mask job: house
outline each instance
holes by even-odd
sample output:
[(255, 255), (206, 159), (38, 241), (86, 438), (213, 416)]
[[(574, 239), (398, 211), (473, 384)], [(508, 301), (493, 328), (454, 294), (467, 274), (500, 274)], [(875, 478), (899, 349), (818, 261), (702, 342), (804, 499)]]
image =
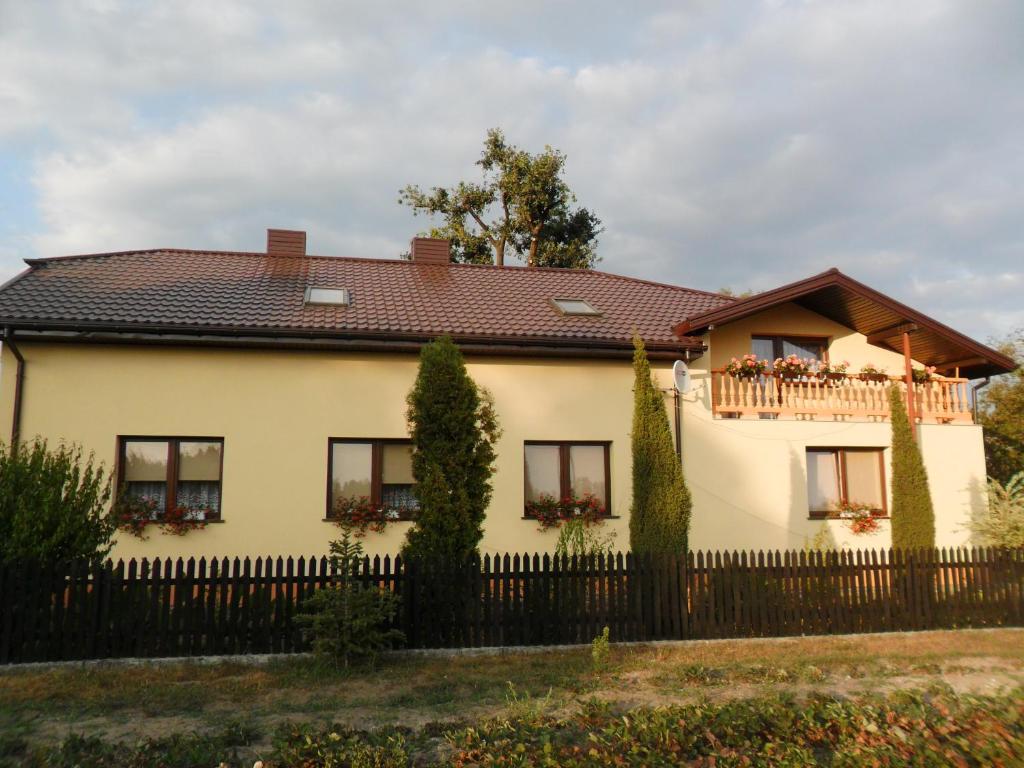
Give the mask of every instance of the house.
[[(5, 440), (40, 436), (79, 443), (115, 470), (119, 485), (161, 507), (203, 509), (211, 525), (183, 536), (118, 537), (117, 556), (316, 554), (337, 534), (330, 517), (339, 500), (364, 496), (401, 518), (365, 540), (369, 552), (396, 552), (415, 512), (405, 413), (421, 344), (449, 333), (463, 349), (472, 378), (491, 392), (502, 427), (483, 551), (547, 551), (556, 538), (523, 513), (531, 497), (593, 494), (604, 502), (607, 528), (626, 549), (631, 491), (632, 333), (642, 335), (661, 386), (694, 502), (691, 543), (694, 548), (760, 549), (798, 547), (822, 533), (858, 547), (888, 546), (889, 471), (888, 376), (858, 375), (869, 362), (904, 387), (909, 367), (935, 366), (937, 376), (912, 385), (915, 424), (932, 485), (940, 546), (966, 542), (965, 520), (984, 502), (985, 473), (981, 429), (972, 418), (972, 381), (1014, 369), (1013, 360), (834, 270), (744, 299), (593, 271), (450, 264), (446, 241), (414, 238), (409, 261), (307, 256), (305, 233), (270, 229), (265, 254), (162, 249), (27, 260), (29, 268), (0, 289), (0, 324), (4, 332), (0, 394)], [(736, 377), (724, 369), (748, 352), (768, 360), (793, 354), (831, 363), (850, 362), (846, 374)], [(855, 538), (844, 521), (826, 518), (846, 501), (866, 504), (881, 517), (881, 531)], [(674, 362), (688, 361), (692, 385), (682, 394), (672, 390)]]

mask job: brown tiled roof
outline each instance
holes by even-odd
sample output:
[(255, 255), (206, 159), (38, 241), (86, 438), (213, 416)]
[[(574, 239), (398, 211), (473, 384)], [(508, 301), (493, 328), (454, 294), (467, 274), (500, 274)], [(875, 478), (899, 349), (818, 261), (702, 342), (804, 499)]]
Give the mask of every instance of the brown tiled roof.
[(690, 316), (675, 327), (678, 334), (700, 334), (709, 328), (749, 316), (784, 303), (793, 302), (867, 336), (870, 343), (902, 353), (902, 335), (904, 330), (911, 331), (913, 357), (926, 365), (934, 365), (944, 372), (958, 370), (962, 376), (977, 378), (1009, 372), (1017, 367), (1014, 360), (1001, 352), (978, 342), (922, 313), (832, 268), (823, 273)]
[[(593, 271), (511, 267), (418, 264), (409, 261), (176, 250), (151, 250), (30, 260), (30, 269), (0, 289), (0, 324), (22, 328), (106, 331), (147, 330), (169, 333), (239, 332), (264, 335), (309, 334), (336, 337), (430, 337), (447, 333), (455, 337), (518, 341), (562, 341), (568, 345), (593, 343), (628, 344), (635, 328), (650, 345), (685, 345), (672, 329), (681, 319), (714, 309), (733, 301), (721, 295)], [(348, 288), (352, 297), (350, 306), (305, 305), (304, 292), (307, 286)], [(599, 317), (564, 316), (551, 304), (553, 298), (583, 298), (602, 313)]]

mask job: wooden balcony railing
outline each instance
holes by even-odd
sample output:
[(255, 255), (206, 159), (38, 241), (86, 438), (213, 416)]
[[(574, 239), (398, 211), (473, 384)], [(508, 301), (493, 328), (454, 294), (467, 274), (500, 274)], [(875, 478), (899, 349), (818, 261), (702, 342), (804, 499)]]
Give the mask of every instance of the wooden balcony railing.
[[(901, 377), (887, 377), (867, 381), (858, 374), (833, 376), (827, 379), (810, 376), (790, 381), (771, 373), (752, 379), (734, 377), (722, 370), (713, 370), (712, 375), (712, 408), (715, 415), (736, 418), (787, 418), (868, 421), (883, 421), (889, 418), (888, 388), (895, 383), (906, 397), (906, 383)], [(939, 378), (928, 382), (914, 384), (915, 412), (920, 423), (972, 423), (972, 408), (969, 400), (968, 380), (960, 378)]]

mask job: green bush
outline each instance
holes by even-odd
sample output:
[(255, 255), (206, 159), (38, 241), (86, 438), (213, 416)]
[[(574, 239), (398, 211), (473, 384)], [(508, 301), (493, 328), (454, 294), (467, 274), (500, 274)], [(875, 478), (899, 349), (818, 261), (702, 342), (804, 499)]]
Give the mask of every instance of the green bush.
[(318, 590), (304, 602), (295, 621), (311, 641), (312, 649), (316, 655), (346, 667), (357, 661), (367, 660), (372, 662), (380, 651), (393, 647), (404, 639), (403, 632), (386, 626), (393, 620), (399, 606), (399, 598), (391, 592), (372, 584), (367, 584), (355, 577), (355, 572), (363, 558), (362, 544), (353, 540), (351, 530), (345, 529), (341, 539), (330, 543), (330, 561), (336, 574), (332, 583)]
[(979, 392), (980, 400), (978, 409), (979, 423), (982, 424), (988, 474), (1004, 484), (1024, 467), (1024, 328), (1018, 328), (1001, 341), (996, 342), (998, 349), (1016, 360), (1020, 367), (1009, 373), (995, 377), (990, 384)]
[(991, 477), (988, 483), (988, 505), (981, 513), (973, 518), (970, 525), (971, 530), (985, 545), (1013, 548), (1024, 547), (1024, 472), (1018, 472), (1004, 484)]
[(593, 668), (596, 673), (600, 673), (606, 671), (608, 667), (610, 659), (610, 628), (606, 625), (600, 634), (595, 637), (591, 643), (591, 656)]
[(415, 523), (408, 532), (402, 555), (407, 558), (432, 559), (451, 564), (465, 563), (475, 558), (491, 493), (491, 479), (495, 454), (494, 445), (500, 434), (493, 406), (487, 393), (479, 389), (467, 372), (462, 354), (449, 337), (442, 337), (423, 347), (416, 382), (408, 397), (408, 418), (413, 445), (413, 470), (420, 506)]
[(92, 455), (84, 458), (80, 447), (62, 444), (51, 450), (46, 441), (38, 439), (29, 444), (22, 444), (12, 451), (0, 444), (0, 561), (29, 560), (56, 562), (80, 559), (101, 560), (109, 553), (116, 525), (109, 509), (111, 494), (111, 479), (102, 466), (96, 464)]
[(891, 524), (893, 549), (935, 548), (935, 518), (926, 471), (920, 449), (913, 436), (903, 398), (898, 387), (894, 385), (889, 388), (890, 415), (892, 434), (892, 470), (891, 475), (892, 501)]
[(692, 502), (675, 448), (662, 393), (654, 383), (642, 339), (634, 335), (634, 407), (632, 427), (632, 473), (633, 495), (630, 519), (630, 547), (634, 553), (672, 554), (685, 553), (688, 548), (688, 533)]
[(612, 552), (616, 535), (614, 531), (603, 532), (603, 526), (581, 518), (571, 518), (564, 521), (560, 526), (558, 539), (555, 546), (555, 554), (564, 557), (595, 557), (602, 554), (608, 555)]

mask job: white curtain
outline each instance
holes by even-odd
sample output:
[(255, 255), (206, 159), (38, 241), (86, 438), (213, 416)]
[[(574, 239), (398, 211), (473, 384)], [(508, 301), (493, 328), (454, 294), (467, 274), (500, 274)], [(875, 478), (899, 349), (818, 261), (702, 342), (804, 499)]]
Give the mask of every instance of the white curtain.
[(880, 451), (848, 451), (845, 455), (846, 483), (850, 502), (867, 504), (876, 509), (883, 509), (883, 490), (882, 486)]
[(831, 451), (807, 451), (807, 478), (809, 509), (813, 512), (821, 512), (834, 511), (840, 500), (839, 479), (836, 457), (835, 453)]

